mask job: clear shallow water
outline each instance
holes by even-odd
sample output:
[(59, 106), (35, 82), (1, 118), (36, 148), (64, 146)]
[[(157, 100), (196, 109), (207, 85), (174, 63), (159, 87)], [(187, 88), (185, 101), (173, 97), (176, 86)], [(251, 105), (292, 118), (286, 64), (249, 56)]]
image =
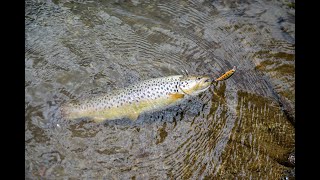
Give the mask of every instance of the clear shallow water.
[[(284, 1), (179, 1), (175, 2), (153, 1), (26, 1), (25, 22), (25, 99), (25, 146), (26, 179), (30, 179), (42, 177), (52, 179), (60, 178), (149, 179), (232, 179), (236, 178), (255, 179), (280, 179), (293, 170), (293, 165), (288, 162), (289, 154), (294, 151), (295, 93), (294, 85), (295, 11), (291, 4)], [(105, 92), (128, 85), (141, 80), (178, 74), (209, 74), (216, 77), (237, 65), (237, 72), (228, 80), (219, 84), (188, 103), (159, 112), (141, 115), (135, 123), (125, 119), (97, 124), (88, 121), (74, 122), (65, 122), (59, 116), (58, 109), (62, 102)]]

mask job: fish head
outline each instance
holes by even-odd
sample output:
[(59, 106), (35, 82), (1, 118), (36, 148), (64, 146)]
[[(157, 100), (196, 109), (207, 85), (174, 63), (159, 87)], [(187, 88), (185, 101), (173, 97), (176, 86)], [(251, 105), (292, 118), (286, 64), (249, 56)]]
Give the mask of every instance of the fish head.
[(200, 94), (202, 92), (208, 89), (212, 83), (212, 79), (208, 76), (184, 76), (182, 77), (181, 77), (179, 85), (180, 90), (182, 90), (185, 94), (194, 95)]

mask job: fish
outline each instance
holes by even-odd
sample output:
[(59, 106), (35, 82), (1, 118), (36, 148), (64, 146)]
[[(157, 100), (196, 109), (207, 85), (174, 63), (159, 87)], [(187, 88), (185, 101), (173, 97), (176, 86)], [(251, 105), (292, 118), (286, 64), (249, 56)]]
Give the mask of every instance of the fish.
[(234, 74), (236, 70), (236, 66), (234, 66), (233, 69), (230, 70), (225, 73), (218, 78), (214, 80), (216, 81), (215, 82), (221, 81), (225, 80), (229, 78)]
[(89, 118), (98, 123), (108, 120), (113, 120), (127, 118), (133, 121), (137, 120), (140, 114), (150, 112), (159, 111), (178, 104), (207, 90), (212, 83), (212, 78), (208, 76), (174, 75), (173, 76), (154, 78), (138, 82), (121, 89), (119, 89), (106, 93), (88, 98), (82, 99), (77, 101), (64, 103), (61, 107), (62, 116), (66, 119), (73, 120), (71, 119)]

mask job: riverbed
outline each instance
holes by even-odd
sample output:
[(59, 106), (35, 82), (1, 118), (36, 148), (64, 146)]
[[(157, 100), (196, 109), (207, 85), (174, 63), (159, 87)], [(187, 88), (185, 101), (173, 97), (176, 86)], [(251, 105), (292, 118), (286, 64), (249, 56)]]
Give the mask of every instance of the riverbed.
[[(295, 13), (294, 1), (231, 0), (197, 1), (193, 0), (165, 1), (116, 0), (104, 1), (36, 1), (26, 0), (25, 8), (25, 179), (224, 179), (277, 179), (294, 177), (295, 125)], [(59, 115), (59, 109), (62, 103), (72, 100), (110, 92), (142, 80), (173, 75), (209, 75), (216, 78), (234, 66), (238, 69), (232, 77), (213, 86), (205, 92), (185, 103), (157, 112), (143, 114), (134, 122), (127, 119), (122, 119), (97, 123), (88, 120), (78, 121), (66, 121)]]

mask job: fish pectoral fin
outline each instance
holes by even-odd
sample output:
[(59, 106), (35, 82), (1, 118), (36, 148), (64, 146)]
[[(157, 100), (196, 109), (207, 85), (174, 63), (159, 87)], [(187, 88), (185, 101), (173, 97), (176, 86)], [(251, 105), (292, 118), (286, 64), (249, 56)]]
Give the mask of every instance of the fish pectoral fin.
[(99, 123), (105, 120), (106, 120), (106, 118), (100, 117), (93, 117), (92, 119), (95, 123)]
[(131, 113), (129, 113), (127, 117), (131, 120), (134, 121), (138, 119), (139, 113), (135, 112)]
[(180, 99), (184, 97), (184, 94), (178, 93), (169, 93), (170, 98), (176, 100)]

